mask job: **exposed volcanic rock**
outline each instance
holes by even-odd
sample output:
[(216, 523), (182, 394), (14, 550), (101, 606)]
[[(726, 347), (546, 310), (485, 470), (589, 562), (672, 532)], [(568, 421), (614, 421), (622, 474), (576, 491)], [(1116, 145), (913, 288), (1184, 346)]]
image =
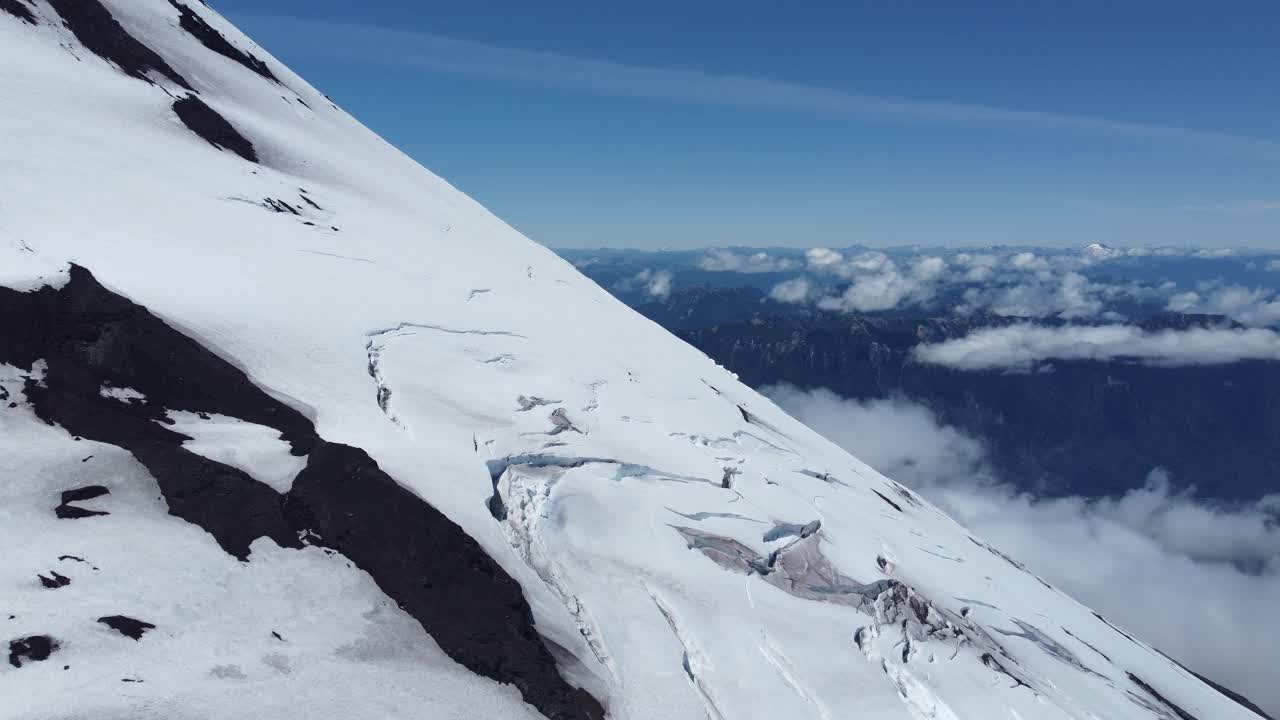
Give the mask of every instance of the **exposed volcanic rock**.
[(36, 18), (29, 7), (21, 0), (0, 0), (0, 10), (8, 13), (30, 24), (35, 25), (37, 24)]
[[(321, 440), (309, 420), (255, 386), (243, 372), (170, 327), (142, 307), (104, 288), (84, 267), (72, 266), (66, 286), (24, 293), (0, 287), (0, 362), (30, 369), (40, 359), (47, 363), (43, 380), (28, 380), (24, 390), (37, 416), (76, 435), (125, 448), (155, 477), (171, 513), (208, 531), (226, 552), (247, 561), (251, 542), (266, 536), (282, 547), (302, 547), (301, 534), (348, 557), (430, 633), (445, 652), (471, 671), (519, 688), (525, 700), (553, 720), (588, 720), (605, 716), (598, 702), (559, 677), (556, 663), (535, 630), (531, 611), (519, 586), (456, 523), (396, 483), (362, 450)], [(187, 437), (166, 428), (168, 409), (224, 415), (277, 429), (297, 454), (309, 456), (290, 493), (284, 496), (240, 470), (183, 449)], [(102, 514), (65, 504), (103, 496), (107, 488), (92, 486), (65, 491), (60, 513)], [(145, 395), (147, 403), (122, 403), (102, 395), (101, 387), (129, 387)], [(99, 620), (136, 640), (148, 628), (120, 615)]]
[(238, 63), (266, 79), (280, 83), (264, 62), (251, 54), (240, 50), (233, 45), (219, 32), (211, 27), (200, 15), (178, 0), (169, 0), (170, 4), (180, 13), (180, 27), (199, 40), (205, 47)]
[(1132, 682), (1143, 690), (1161, 704), (1170, 710), (1181, 720), (1199, 720), (1196, 716), (1188, 712), (1171, 701), (1141, 678), (1130, 672), (1127, 676)]
[(47, 636), (39, 635), (14, 640), (9, 643), (9, 650), (8, 661), (14, 668), (22, 668), (23, 659), (34, 662), (47, 660), (58, 648), (57, 643)]
[(107, 626), (125, 636), (139, 641), (147, 631), (157, 627), (150, 623), (122, 615), (114, 615), (98, 618), (98, 622)]
[[(207, 93), (192, 97), (153, 68), (147, 85), (103, 62), (61, 27), (34, 27), (0, 11), (0, 47), (17, 72), (0, 73), (0, 144), (3, 209), (0, 236), (0, 545), (10, 580), (0, 617), (17, 668), (0, 670), (0, 716), (31, 718), (292, 716), (348, 720), (420, 716), (576, 720), (610, 720), (886, 717), (1178, 720), (1172, 708), (1126, 677), (1126, 670), (1202, 720), (1249, 720), (1248, 712), (986, 549), (942, 514), (798, 423), (701, 354), (611, 300), (570, 267), (335, 108), (304, 109), (289, 92), (202, 44), (168, 0), (97, 0), (134, 35)], [(195, 0), (176, 0), (308, 97), (315, 91)], [(242, 135), (263, 165), (209, 151), (175, 123), (187, 107), (191, 128), (226, 150)], [(60, 22), (46, 0), (22, 0), (43, 26)], [(62, 513), (111, 515), (59, 521), (51, 511), (65, 491)]]
[(91, 500), (109, 494), (109, 490), (104, 486), (92, 485), (68, 490), (61, 493), (61, 503), (55, 509), (56, 516), (61, 519), (79, 519), (96, 516), (109, 515), (107, 511), (98, 511), (78, 506), (72, 503)]
[(94, 499), (111, 493), (108, 488), (98, 485), (93, 485), (73, 489), (62, 492), (61, 497), (62, 504), (66, 504)]
[(71, 579), (55, 571), (51, 571), (49, 578), (43, 575), (38, 575), (38, 578), (45, 589), (58, 589), (67, 586), (71, 584)]
[(253, 144), (223, 117), (195, 95), (189, 95), (175, 101), (172, 106), (174, 111), (186, 127), (217, 148), (228, 150), (251, 162), (258, 163), (258, 156)]
[(363, 450), (323, 441), (310, 455), (308, 466), (298, 475), (284, 505), (292, 526), (319, 538), (313, 542), (337, 550), (373, 576), (384, 592), (415, 617), (449, 655), (472, 670), (493, 679), (513, 683), (529, 702), (551, 718), (604, 717), (597, 704), (585, 717), (576, 706), (578, 694), (561, 684), (551, 656), (533, 628), (532, 614), (519, 586), (461, 528), (388, 477)]
[[(46, 287), (26, 294), (0, 287), (0, 314), (7, 319), (0, 327), (0, 360), (27, 369), (40, 359), (47, 363), (45, 383), (27, 383), (28, 400), (44, 415), (67, 415), (56, 419), (71, 433), (122, 446), (140, 443), (179, 445), (188, 438), (167, 429), (166, 408), (222, 414), (278, 429), (297, 455), (305, 455), (317, 441), (311, 423), (300, 413), (271, 398), (255, 386), (242, 371), (171, 328), (142, 307), (102, 287), (87, 269), (72, 265), (69, 282), (61, 289)], [(103, 385), (134, 388), (150, 399), (147, 404), (118, 402), (100, 395)], [(77, 403), (74, 413), (58, 403)]]
[(82, 45), (104, 59), (115, 64), (128, 75), (151, 83), (149, 72), (159, 73), (178, 85), (191, 91), (193, 87), (158, 54), (128, 33), (102, 4), (99, 0), (47, 0)]

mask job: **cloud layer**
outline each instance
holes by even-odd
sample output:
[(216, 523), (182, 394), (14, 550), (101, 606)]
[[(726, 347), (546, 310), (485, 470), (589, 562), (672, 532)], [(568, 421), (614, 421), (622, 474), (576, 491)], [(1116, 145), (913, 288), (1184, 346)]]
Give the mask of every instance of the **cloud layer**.
[(1250, 505), (1218, 506), (1172, 490), (1164, 472), (1154, 469), (1141, 487), (1115, 499), (1037, 498), (997, 482), (986, 463), (982, 443), (940, 423), (927, 409), (904, 400), (850, 401), (825, 390), (807, 391), (781, 386), (764, 390), (785, 409), (877, 469), (912, 486), (979, 535), (1025, 563), (1043, 577), (1193, 669), (1250, 698), (1275, 715), (1280, 709), (1280, 689), (1274, 681), (1275, 648), (1280, 647), (1280, 623), (1273, 621), (1280, 601), (1280, 493)]
[(1168, 303), (1168, 309), (1177, 312), (1210, 314), (1227, 316), (1243, 324), (1253, 326), (1271, 326), (1280, 323), (1280, 301), (1274, 291), (1258, 288), (1252, 289), (1237, 285), (1218, 287), (1210, 285), (1201, 287), (1200, 292), (1190, 291), (1174, 295)]
[(1177, 286), (1151, 287), (1137, 283), (1113, 284), (1092, 282), (1080, 271), (1114, 259), (1144, 256), (1154, 251), (1140, 249), (1120, 250), (1095, 244), (1076, 252), (1043, 254), (1025, 250), (994, 250), (983, 252), (920, 253), (893, 257), (881, 251), (843, 252), (823, 247), (807, 250), (802, 263), (762, 251), (749, 255), (727, 250), (710, 250), (699, 264), (703, 269), (750, 272), (746, 267), (804, 271), (805, 276), (787, 280), (775, 287), (770, 297), (789, 304), (811, 303), (825, 310), (847, 312), (874, 312), (917, 306), (963, 315), (981, 312), (1010, 317), (1075, 319), (1107, 317), (1106, 306), (1119, 299), (1154, 302), (1168, 302)]
[(1245, 360), (1280, 360), (1280, 332), (1260, 328), (1196, 328), (1150, 332), (1134, 326), (1122, 325), (1046, 327), (1026, 324), (982, 329), (958, 339), (916, 346), (912, 353), (917, 361), (970, 371), (1000, 369), (1028, 370), (1042, 362), (1081, 360), (1110, 361), (1128, 359), (1164, 366), (1225, 364)]
[[(747, 273), (778, 272), (795, 274), (774, 286), (769, 294), (773, 300), (789, 304), (808, 304), (827, 311), (861, 313), (917, 308), (944, 315), (990, 314), (1004, 317), (1121, 322), (1134, 312), (1148, 315), (1164, 311), (1222, 316), (1249, 327), (1280, 327), (1280, 294), (1274, 287), (1247, 287), (1218, 278), (1222, 266), (1200, 261), (1232, 261), (1235, 273), (1280, 269), (1280, 261), (1243, 259), (1232, 249), (1195, 250), (1136, 248), (1121, 249), (1095, 244), (1074, 250), (999, 248), (979, 250), (898, 251), (811, 249), (802, 254), (795, 251), (709, 249), (696, 264), (702, 270)], [(1204, 278), (1187, 286), (1168, 279), (1153, 280), (1148, 269), (1151, 259), (1184, 261), (1171, 273), (1182, 277), (1200, 275)]]

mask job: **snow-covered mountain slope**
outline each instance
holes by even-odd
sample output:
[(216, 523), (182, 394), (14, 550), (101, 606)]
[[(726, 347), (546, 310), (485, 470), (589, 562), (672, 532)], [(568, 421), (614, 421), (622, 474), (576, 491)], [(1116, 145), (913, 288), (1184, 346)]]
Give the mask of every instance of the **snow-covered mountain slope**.
[(905, 489), (836, 448), (369, 132), (201, 3), (164, 0), (0, 0), (0, 637), (10, 656), (0, 671), (0, 718), (682, 718), (1249, 719), (1257, 715), (1048, 585)]

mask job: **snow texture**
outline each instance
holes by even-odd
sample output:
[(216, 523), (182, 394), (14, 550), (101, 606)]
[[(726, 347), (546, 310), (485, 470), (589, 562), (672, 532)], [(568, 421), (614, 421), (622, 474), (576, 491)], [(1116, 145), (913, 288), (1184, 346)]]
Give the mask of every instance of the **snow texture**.
[(198, 455), (241, 470), (258, 481), (283, 494), (291, 489), (293, 480), (306, 465), (306, 457), (293, 456), (289, 443), (283, 440), (279, 431), (272, 428), (217, 414), (202, 414), (180, 411), (168, 411), (168, 417), (172, 422), (169, 428), (193, 439), (183, 443), (184, 448)]
[[(0, 98), (21, 112), (0, 113), (0, 293), (58, 293), (71, 262), (239, 371), (323, 438), (308, 446), (299, 425), (198, 407), (169, 407), (144, 383), (87, 389), (109, 412), (154, 414), (155, 432), (177, 433), (193, 464), (253, 482), (255, 498), (299, 498), (335, 536), (256, 534), (237, 557), (172, 496), (175, 479), (122, 445), (80, 437), (37, 416), (62, 391), (42, 386), (40, 357), (10, 357), (0, 371), (0, 623), (12, 662), (0, 668), (0, 718), (536, 718), (537, 693), (479, 672), (444, 624), (433, 637), (384, 564), (407, 550), (385, 536), (376, 552), (343, 542), (343, 509), (324, 505), (349, 477), (390, 482), (406, 518), (433, 507), (458, 526), (522, 589), (530, 619), (560, 678), (596, 698), (614, 720), (759, 718), (1257, 720), (1253, 713), (1028, 573), (932, 507), (801, 425), (693, 349), (629, 310), (562, 261), (382, 141), (203, 4), (137, 0), (98, 0), (37, 0), (29, 5), (36, 22), (0, 12)], [(174, 115), (174, 99), (191, 95), (216, 116), (217, 142)], [(97, 620), (115, 616), (154, 625), (132, 640)], [(330, 463), (299, 489), (302, 466), (337, 452), (355, 467)], [(365, 532), (378, 530), (360, 495), (348, 499)], [(60, 492), (97, 486), (109, 492), (59, 505)], [(34, 319), (2, 317), (0, 354), (8, 333)], [(558, 716), (591, 718), (587, 700)], [(60, 519), (54, 507), (80, 508), (91, 514)], [(54, 571), (71, 582), (54, 590), (43, 585)]]

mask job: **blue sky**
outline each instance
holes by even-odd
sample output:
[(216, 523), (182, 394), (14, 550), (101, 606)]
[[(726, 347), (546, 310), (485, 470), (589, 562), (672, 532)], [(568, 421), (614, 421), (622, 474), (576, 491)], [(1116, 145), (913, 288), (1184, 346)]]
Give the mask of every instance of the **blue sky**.
[(1233, 245), (1280, 248), (1280, 2), (1247, 0), (1230, 3), (1124, 2), (816, 3), (694, 2), (423, 3), (409, 0), (216, 0), (214, 7), (369, 126), (541, 243), (559, 247), (694, 247), (718, 245), (974, 245), (997, 244)]

